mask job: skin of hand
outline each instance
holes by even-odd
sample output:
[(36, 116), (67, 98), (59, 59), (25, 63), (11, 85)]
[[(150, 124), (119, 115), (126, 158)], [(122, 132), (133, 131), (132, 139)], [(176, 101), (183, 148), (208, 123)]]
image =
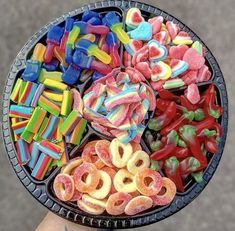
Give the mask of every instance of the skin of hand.
[(83, 226), (81, 226), (66, 220), (50, 212), (45, 216), (45, 217), (43, 220), (36, 229), (35, 231), (95, 231), (96, 229), (91, 228)]

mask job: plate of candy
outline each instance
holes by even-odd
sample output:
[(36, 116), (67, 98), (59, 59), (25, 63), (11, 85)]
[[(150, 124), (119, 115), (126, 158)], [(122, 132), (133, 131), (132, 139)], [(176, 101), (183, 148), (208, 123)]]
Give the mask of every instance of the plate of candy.
[(133, 1), (104, 1), (85, 6), (67, 13), (44, 27), (31, 37), (19, 53), (11, 67), (6, 83), (3, 95), (3, 114), (2, 121), (3, 139), (9, 160), (17, 176), (25, 187), (40, 203), (59, 216), (82, 225), (100, 228), (133, 228), (151, 224), (166, 218), (180, 210), (196, 198), (206, 186), (215, 172), (221, 158), (226, 140), (228, 120), (228, 101), (226, 87), (219, 65), (208, 48), (194, 32), (173, 16), (153, 6)]

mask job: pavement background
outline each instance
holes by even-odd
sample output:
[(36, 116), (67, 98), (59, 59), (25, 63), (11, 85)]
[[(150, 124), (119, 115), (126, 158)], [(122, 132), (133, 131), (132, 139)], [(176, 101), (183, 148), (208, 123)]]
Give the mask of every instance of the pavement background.
[[(210, 183), (197, 199), (180, 212), (169, 218), (154, 225), (136, 230), (149, 230), (168, 231), (172, 230), (191, 231), (195, 231), (199, 230), (204, 231), (232, 231), (235, 227), (235, 216), (234, 183), (235, 173), (234, 169), (235, 163), (234, 153), (235, 147), (234, 136), (235, 124), (235, 120), (233, 116), (235, 112), (235, 91), (234, 64), (235, 56), (233, 45), (235, 34), (234, 26), (235, 18), (234, 10), (235, 6), (235, 0), (212, 0), (208, 1), (200, 0), (176, 0), (172, 1), (160, 0), (145, 0), (144, 2), (154, 5), (172, 14), (184, 22), (197, 33), (212, 51), (221, 66), (227, 85), (229, 95), (230, 111), (229, 132), (223, 157), (216, 173)], [(48, 22), (66, 12), (79, 7), (85, 4), (96, 1), (72, 0), (43, 0), (39, 1), (27, 0), (0, 0), (0, 53), (1, 57), (0, 68), (0, 92), (2, 92), (7, 74), (11, 64), (17, 53), (28, 39), (33, 34)], [(47, 212), (46, 208), (37, 203), (24, 188), (18, 180), (9, 164), (2, 146), (2, 141), (0, 141), (0, 231), (10, 231), (19, 230), (30, 231), (35, 229)]]

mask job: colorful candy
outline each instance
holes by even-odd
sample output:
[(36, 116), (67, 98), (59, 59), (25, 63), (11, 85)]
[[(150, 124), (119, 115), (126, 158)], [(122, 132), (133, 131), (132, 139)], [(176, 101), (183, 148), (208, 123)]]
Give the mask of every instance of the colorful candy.
[(49, 168), (51, 163), (53, 159), (49, 156), (43, 153), (41, 153), (35, 166), (33, 169), (33, 170), (31, 174), (35, 179), (39, 180), (43, 180), (43, 177), (44, 179), (46, 173), (47, 173), (48, 168)]
[[(78, 191), (88, 193), (94, 191), (98, 185), (100, 180), (100, 173), (93, 164), (84, 162), (84, 163), (79, 166), (75, 169), (73, 174), (75, 186)], [(83, 177), (86, 174), (88, 174), (87, 178), (83, 180), (82, 176)], [(89, 175), (89, 179), (88, 177)]]
[(120, 215), (124, 213), (125, 209), (125, 208), (128, 203), (132, 198), (133, 197), (129, 194), (124, 192), (117, 192), (109, 196), (109, 197), (107, 201), (106, 210), (108, 213), (108, 214), (115, 215)]
[(163, 177), (162, 180), (162, 186), (164, 189), (163, 195), (161, 192), (159, 195), (156, 195), (151, 197), (154, 203), (155, 204), (161, 206), (167, 205), (167, 204), (171, 203), (175, 196), (176, 192), (176, 187), (173, 181), (172, 182), (169, 178)]
[(124, 210), (126, 214), (132, 216), (142, 212), (152, 207), (153, 205), (153, 201), (150, 197), (144, 196), (139, 196), (135, 197), (129, 201)]
[[(52, 186), (55, 197), (64, 202), (77, 202), (78, 208), (87, 213), (99, 216), (105, 212), (114, 216), (125, 214), (129, 216), (133, 216), (155, 206), (163, 206), (171, 204), (177, 191), (184, 192), (184, 185), (191, 176), (198, 182), (203, 182), (203, 172), (208, 163), (207, 155), (218, 153), (218, 141), (222, 135), (222, 129), (216, 121), (223, 114), (223, 109), (217, 104), (215, 86), (211, 85), (204, 94), (200, 94), (198, 83), (208, 81), (212, 75), (206, 61), (206, 50), (199, 41), (193, 41), (189, 34), (181, 29), (178, 24), (172, 21), (167, 21), (161, 16), (146, 19), (138, 8), (130, 8), (125, 16), (126, 32), (117, 13), (113, 12), (102, 14), (89, 10), (85, 11), (79, 20), (68, 17), (63, 25), (52, 25), (46, 36), (47, 47), (40, 43), (36, 45), (21, 77), (17, 79), (10, 96), (9, 116), (19, 164), (28, 165), (27, 170), (35, 180), (42, 181), (57, 167), (62, 169), (55, 178)], [(186, 89), (182, 95), (172, 93), (166, 90), (184, 87)], [(142, 146), (151, 151), (150, 155), (142, 150)], [(148, 148), (141, 139), (143, 134)], [(108, 137), (98, 141), (97, 137)], [(162, 177), (158, 171), (163, 175), (168, 177)], [(120, 57), (119, 52), (124, 54)]]
[(73, 178), (69, 175), (63, 173), (59, 173), (61, 174), (57, 175), (53, 183), (53, 188), (56, 195), (60, 200), (64, 201), (68, 201), (72, 199), (74, 192), (75, 189), (74, 184)]
[(23, 140), (21, 139), (19, 139), (16, 144), (17, 152), (17, 156), (20, 164), (23, 165), (27, 164), (30, 159), (30, 156), (28, 144)]

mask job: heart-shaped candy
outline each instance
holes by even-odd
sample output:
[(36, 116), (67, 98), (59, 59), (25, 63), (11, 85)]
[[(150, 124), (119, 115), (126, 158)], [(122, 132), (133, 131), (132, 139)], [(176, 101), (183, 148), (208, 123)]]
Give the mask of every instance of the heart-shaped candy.
[(140, 62), (144, 62), (148, 60), (149, 54), (149, 47), (150, 46), (146, 45), (144, 46), (135, 53), (132, 59), (132, 63), (134, 66), (138, 63)]
[(189, 64), (189, 70), (199, 70), (205, 63), (205, 58), (203, 56), (199, 55), (197, 51), (193, 48), (189, 48), (191, 49), (188, 49), (184, 55), (183, 60), (184, 61)]
[(191, 45), (193, 42), (193, 41), (187, 32), (182, 31), (181, 30), (175, 38), (174, 37), (173, 43), (177, 45), (183, 44), (187, 45)]
[(192, 45), (192, 49), (193, 48), (197, 51), (199, 55), (203, 56), (203, 48), (202, 44), (198, 41), (195, 41)]
[(125, 47), (128, 53), (133, 56), (137, 51), (143, 47), (143, 42), (140, 40), (131, 39), (129, 43), (125, 45)]
[(137, 70), (131, 67), (127, 67), (126, 69), (126, 73), (130, 76), (130, 79), (131, 83), (138, 83), (142, 81), (145, 81), (145, 78), (142, 73), (141, 73)]
[(165, 63), (161, 61), (159, 61), (159, 62), (153, 65), (152, 68), (151, 80), (154, 82), (160, 80), (166, 80), (171, 77), (172, 74), (171, 67)]
[(126, 25), (130, 28), (135, 29), (140, 23), (144, 21), (144, 19), (141, 14), (141, 11), (137, 8), (132, 8), (128, 10), (126, 18)]
[(163, 60), (166, 59), (166, 58), (168, 54), (167, 48), (159, 43), (159, 42), (155, 40), (152, 40), (148, 42), (149, 48), (149, 60), (152, 62), (158, 62)]
[(153, 35), (159, 32), (160, 32), (162, 24), (164, 20), (162, 16), (155, 16), (157, 17), (150, 18), (148, 21), (152, 26), (153, 29), (152, 32)]
[(200, 100), (200, 93), (198, 88), (196, 84), (193, 83), (192, 85), (191, 83), (185, 91), (185, 95), (189, 101), (193, 104), (197, 104)]
[(171, 21), (167, 21), (166, 25), (167, 31), (168, 29), (169, 35), (170, 35), (172, 40), (174, 40), (176, 36), (179, 32), (180, 30), (179, 26)]
[(212, 74), (209, 69), (208, 66), (204, 65), (199, 69), (197, 77), (198, 78), (198, 82), (203, 82), (208, 81), (211, 77)]
[(162, 30), (164, 31), (161, 31), (153, 36), (153, 39), (158, 41), (161, 45), (163, 45), (167, 44), (169, 36), (169, 34), (167, 30)]
[(178, 45), (176, 46), (171, 46), (169, 50), (169, 54), (170, 58), (174, 59), (178, 59), (182, 60), (185, 53), (189, 48), (187, 45)]
[(188, 71), (182, 78), (182, 80), (186, 83), (184, 84), (189, 85), (193, 83), (197, 83), (198, 81), (198, 76), (197, 78), (198, 74), (198, 71), (195, 71), (191, 70), (193, 71)]
[(141, 22), (136, 29), (133, 30), (129, 32), (128, 33), (132, 39), (147, 41), (149, 41), (152, 37), (152, 25), (150, 23), (146, 22)]
[(150, 79), (151, 77), (151, 71), (150, 66), (148, 62), (140, 62), (136, 64), (135, 67), (138, 71), (142, 73), (147, 79)]
[(151, 81), (150, 83), (152, 87), (155, 91), (160, 91), (158, 90), (162, 89), (163, 86), (165, 82), (164, 80), (160, 80), (156, 82)]
[(170, 66), (172, 70), (172, 78), (174, 78), (181, 74), (187, 70), (189, 66), (188, 65), (185, 61), (174, 59), (172, 59), (170, 63)]

